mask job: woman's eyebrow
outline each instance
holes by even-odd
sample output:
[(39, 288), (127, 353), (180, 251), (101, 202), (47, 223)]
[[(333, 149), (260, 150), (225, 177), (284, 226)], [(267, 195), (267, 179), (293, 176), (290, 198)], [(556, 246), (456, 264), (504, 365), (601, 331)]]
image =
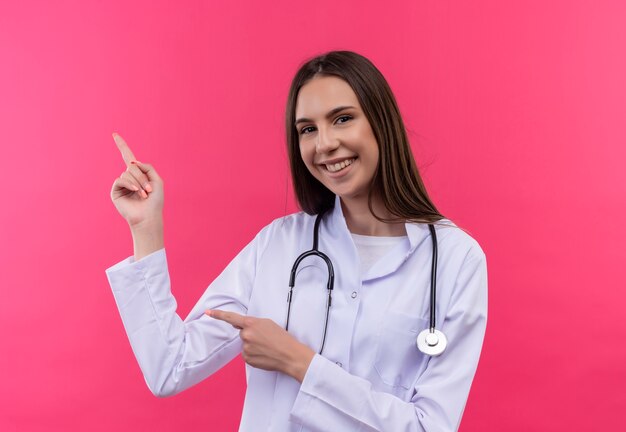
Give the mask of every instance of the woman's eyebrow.
[[(340, 106), (333, 109), (327, 113), (325, 117), (328, 119), (335, 115), (337, 113), (345, 109), (353, 108), (355, 107), (349, 106)], [(308, 118), (300, 118), (295, 121), (294, 125), (298, 126), (298, 123), (307, 122), (312, 122), (312, 120)]]

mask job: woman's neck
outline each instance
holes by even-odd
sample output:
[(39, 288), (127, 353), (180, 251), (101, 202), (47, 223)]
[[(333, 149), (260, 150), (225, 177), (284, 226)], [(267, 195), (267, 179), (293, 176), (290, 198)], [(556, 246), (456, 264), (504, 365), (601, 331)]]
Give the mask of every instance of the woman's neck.
[[(374, 217), (368, 206), (368, 201), (367, 196), (356, 198), (340, 198), (343, 214), (350, 232), (354, 234), (373, 236), (403, 236), (407, 234), (404, 223), (387, 223), (380, 221)], [(374, 196), (372, 198), (372, 207), (377, 216), (384, 218), (391, 218), (392, 216), (385, 207), (381, 199)]]

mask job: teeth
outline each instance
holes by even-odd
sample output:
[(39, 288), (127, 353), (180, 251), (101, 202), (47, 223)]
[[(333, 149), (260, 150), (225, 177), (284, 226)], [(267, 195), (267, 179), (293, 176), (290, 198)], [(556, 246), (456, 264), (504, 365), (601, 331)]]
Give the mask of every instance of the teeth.
[(325, 165), (329, 172), (335, 172), (339, 171), (347, 166), (351, 165), (354, 162), (355, 158), (347, 160), (345, 160), (339, 163), (334, 164), (330, 165)]

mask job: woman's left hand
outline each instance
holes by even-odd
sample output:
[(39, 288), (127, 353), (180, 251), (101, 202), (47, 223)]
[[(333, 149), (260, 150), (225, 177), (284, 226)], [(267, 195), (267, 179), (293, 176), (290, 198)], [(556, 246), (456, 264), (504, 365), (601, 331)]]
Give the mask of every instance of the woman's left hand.
[(312, 349), (298, 341), (286, 331), (272, 320), (242, 315), (232, 312), (217, 310), (208, 310), (204, 313), (213, 318), (224, 321), (240, 330), (240, 337), (243, 343), (242, 356), (245, 362), (254, 367), (262, 369), (281, 372), (291, 376), (300, 382), (303, 380), (310, 363), (316, 353)]

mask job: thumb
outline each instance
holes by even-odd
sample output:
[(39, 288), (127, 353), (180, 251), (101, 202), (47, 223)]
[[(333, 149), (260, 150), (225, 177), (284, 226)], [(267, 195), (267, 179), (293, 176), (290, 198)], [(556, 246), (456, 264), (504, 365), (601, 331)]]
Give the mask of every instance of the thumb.
[(149, 181), (155, 181), (162, 182), (161, 178), (152, 165), (147, 163), (143, 163), (139, 161), (134, 160), (130, 163), (135, 165), (147, 176)]

